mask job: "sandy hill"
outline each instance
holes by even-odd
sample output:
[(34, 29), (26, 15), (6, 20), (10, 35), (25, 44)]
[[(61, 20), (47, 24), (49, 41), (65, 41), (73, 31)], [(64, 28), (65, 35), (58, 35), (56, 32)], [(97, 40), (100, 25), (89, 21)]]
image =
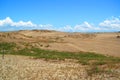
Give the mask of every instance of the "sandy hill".
[(96, 52), (96, 53), (108, 55), (120, 57), (120, 38), (116, 38), (116, 33), (84, 33), (72, 33), (62, 32), (46, 30), (22, 30), (24, 31), (8, 32), (0, 32), (0, 42), (14, 42), (16, 43), (18, 47), (17, 48), (31, 47), (33, 46), (39, 48), (53, 50), (64, 51), (77, 52), (81, 51), (92, 52)]

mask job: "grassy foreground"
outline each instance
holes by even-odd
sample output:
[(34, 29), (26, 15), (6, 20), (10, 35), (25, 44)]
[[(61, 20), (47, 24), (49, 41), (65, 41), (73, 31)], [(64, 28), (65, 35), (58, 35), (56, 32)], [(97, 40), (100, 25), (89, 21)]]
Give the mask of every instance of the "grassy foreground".
[[(6, 54), (19, 55), (30, 56), (36, 59), (44, 58), (46, 60), (53, 59), (51, 60), (55, 59), (53, 60), (59, 60), (72, 59), (76, 60), (80, 63), (84, 65), (100, 65), (109, 64), (113, 64), (120, 63), (120, 58), (119, 58), (108, 56), (103, 55), (90, 52), (61, 52), (57, 51), (45, 50), (37, 48), (31, 47), (33, 48), (26, 48), (17, 50), (13, 49), (17, 46), (16, 45), (15, 43), (6, 43), (2, 42), (4, 43), (0, 43), (0, 50), (4, 50), (5, 51), (4, 53)], [(0, 51), (0, 54), (3, 54), (3, 52)]]
[[(58, 61), (63, 60), (63, 61), (67, 59), (74, 60), (79, 63), (83, 65), (86, 65), (90, 67), (87, 69), (86, 70), (88, 75), (91, 76), (95, 74), (100, 74), (104, 73), (109, 74), (116, 74), (111, 70), (117, 69), (120, 63), (120, 58), (118, 57), (106, 56), (104, 55), (91, 52), (65, 52), (55, 51), (49, 50), (45, 50), (38, 48), (33, 47), (29, 48), (31, 47), (27, 48), (28, 47), (21, 49), (16, 49), (17, 47), (18, 46), (14, 43), (6, 43), (2, 42), (4, 43), (0, 43), (0, 53), (2, 56), (4, 52), (4, 55), (8, 55), (6, 54), (13, 55), (19, 55), (32, 57), (34, 59), (39, 59), (52, 60), (56, 60)], [(103, 64), (104, 66), (103, 68), (102, 66)], [(105, 68), (105, 66), (106, 66), (108, 67)], [(5, 56), (4, 58), (6, 58)]]

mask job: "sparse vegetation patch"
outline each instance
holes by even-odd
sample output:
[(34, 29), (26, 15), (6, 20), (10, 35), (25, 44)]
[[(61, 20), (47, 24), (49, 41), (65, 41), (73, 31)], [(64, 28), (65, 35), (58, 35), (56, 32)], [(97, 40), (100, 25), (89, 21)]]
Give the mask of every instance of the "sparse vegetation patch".
[[(57, 67), (54, 63), (54, 70), (53, 68), (53, 63), (55, 62), (52, 62), (52, 65), (49, 66), (48, 65), (49, 64), (47, 62), (43, 62), (40, 66), (40, 62), (38, 65), (38, 62), (33, 63), (30, 61), (31, 59), (26, 61), (26, 60), (21, 63), (22, 64), (17, 65), (18, 63), (9, 62), (13, 60), (9, 60), (6, 65), (8, 66), (5, 66), (3, 65), (4, 61), (3, 63), (0, 63), (0, 69), (2, 73), (2, 74), (0, 73), (2, 79), (6, 80), (6, 78), (8, 78), (12, 79), (13, 75), (10, 74), (13, 72), (14, 72), (14, 76), (15, 76), (20, 79), (25, 79), (23, 78), (26, 77), (28, 77), (27, 78), (35, 76), (34, 79), (37, 77), (41, 77), (43, 80), (45, 76), (48, 79), (54, 80), (57, 79), (61, 79), (61, 77), (59, 76), (63, 75), (64, 77), (64, 79), (73, 79), (71, 80), (77, 79), (81, 79), (83, 76), (83, 80), (90, 78), (101, 79), (106, 78), (107, 74), (110, 78), (111, 75), (115, 77), (116, 78), (118, 78), (119, 74), (119, 67), (118, 67), (120, 63), (120, 58), (108, 56), (103, 55), (94, 53), (86, 52), (64, 52), (48, 50), (44, 50), (39, 48), (31, 47), (33, 48), (27, 48), (27, 47), (16, 50), (17, 45), (14, 43), (9, 43), (3, 42), (5, 43), (0, 43), (0, 48), (1, 50), (5, 49), (8, 50), (4, 53), (7, 55), (7, 54), (12, 55), (17, 55), (28, 56), (32, 58), (32, 61), (38, 61), (35, 59), (41, 60), (39, 59), (44, 59), (44, 61), (48, 61), (48, 62), (52, 60), (54, 61), (54, 60), (58, 62), (58, 61), (62, 61), (71, 60), (71, 62), (75, 60), (75, 61), (79, 63), (63, 63), (58, 65), (63, 67), (59, 67)], [(96, 78), (97, 75), (101, 77), (102, 78)], [(50, 68), (50, 70), (46, 70), (48, 69), (48, 66)], [(118, 72), (116, 72), (114, 71), (118, 69)], [(5, 59), (8, 58), (7, 56), (3, 59)], [(41, 65), (43, 66), (44, 65), (44, 68), (42, 67), (41, 66)], [(42, 76), (38, 76), (37, 76), (38, 74)], [(3, 53), (1, 52), (0, 52), (1, 55)], [(22, 74), (20, 73), (24, 74), (25, 75), (20, 75)], [(1, 66), (3, 66), (5, 67), (4, 68), (2, 67)], [(6, 72), (4, 74), (4, 70)], [(47, 64), (47, 67), (46, 65), (43, 64), (46, 64)], [(82, 67), (80, 67), (81, 64)], [(21, 68), (21, 70), (18, 69)], [(51, 66), (52, 66), (52, 70), (51, 67)], [(65, 64), (63, 66), (62, 65)], [(10, 71), (8, 72), (6, 71)], [(81, 75), (82, 77), (80, 77)], [(39, 80), (38, 78), (37, 80)], [(11, 63), (13, 64), (10, 64)], [(78, 65), (79, 64), (79, 67)], [(34, 73), (36, 74), (33, 74)], [(41, 74), (42, 72), (42, 75)], [(7, 76), (8, 75), (10, 76)]]
[[(34, 58), (41, 59), (39, 58), (44, 58), (49, 60), (50, 59), (55, 59), (59, 60), (72, 59), (78, 60), (79, 63), (86, 65), (90, 64), (93, 65), (100, 65), (111, 64), (120, 63), (120, 58), (119, 58), (108, 56), (103, 55), (90, 52), (64, 52), (56, 51), (48, 50), (44, 50), (39, 48), (31, 47), (33, 48), (28, 48), (26, 47), (22, 49), (16, 50), (13, 49), (16, 48), (15, 43), (0, 43), (0, 49), (3, 50), (3, 49), (8, 50), (4, 53), (6, 54), (21, 55), (30, 56)], [(49, 47), (49, 45), (46, 45), (46, 47)], [(1, 51), (0, 53), (2, 54)]]

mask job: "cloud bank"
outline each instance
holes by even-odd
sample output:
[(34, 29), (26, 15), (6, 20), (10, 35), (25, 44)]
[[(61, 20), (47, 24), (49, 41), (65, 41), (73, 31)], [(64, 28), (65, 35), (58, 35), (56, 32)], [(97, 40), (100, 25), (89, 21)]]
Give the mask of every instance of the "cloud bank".
[(48, 29), (52, 30), (52, 28), (53, 26), (49, 24), (43, 24), (45, 25), (39, 24), (35, 24), (30, 21), (25, 22), (23, 21), (14, 22), (10, 17), (6, 17), (5, 19), (1, 20), (0, 21), (0, 31), (4, 30), (2, 31), (9, 31), (20, 30), (24, 30), (28, 29), (26, 30), (37, 29)]
[(9, 17), (5, 18), (7, 19), (1, 20), (0, 21), (0, 26), (12, 26), (21, 27), (19, 26), (28, 27), (34, 27), (38, 25), (32, 23), (31, 21), (25, 22), (21, 21), (17, 22), (13, 22), (11, 18)]
[(101, 26), (107, 28), (116, 29), (120, 29), (120, 19), (115, 17), (112, 17), (112, 19), (107, 19), (100, 23), (99, 26)]
[(95, 27), (94, 25), (89, 23), (86, 21), (81, 24), (78, 24), (74, 26), (72, 26), (68, 25), (60, 29), (61, 30), (66, 31), (79, 32), (87, 32), (100, 30), (100, 28), (99, 27)]
[(15, 22), (9, 17), (4, 18), (6, 19), (0, 20), (0, 31), (9, 31), (13, 30), (11, 31), (16, 30), (24, 30), (28, 29), (26, 30), (36, 29), (40, 29), (55, 30), (61, 31), (72, 32), (104, 32), (119, 31), (120, 29), (120, 18), (118, 17), (113, 17), (109, 19), (106, 19), (95, 26), (95, 25), (90, 23), (86, 21), (84, 21), (84, 22), (80, 24), (76, 24), (75, 26), (68, 25), (64, 26), (59, 27), (61, 28), (55, 27), (53, 25), (49, 24), (35, 24), (30, 21), (24, 22), (26, 21), (21, 21)]

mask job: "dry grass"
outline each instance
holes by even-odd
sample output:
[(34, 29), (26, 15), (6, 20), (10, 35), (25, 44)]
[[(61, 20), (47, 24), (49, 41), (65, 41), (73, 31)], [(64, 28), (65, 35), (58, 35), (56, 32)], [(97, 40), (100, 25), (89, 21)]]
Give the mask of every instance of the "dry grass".
[[(29, 57), (21, 56), (6, 55), (5, 58), (6, 59), (2, 59), (0, 55), (0, 80), (97, 80), (120, 80), (120, 68), (111, 68), (110, 73), (104, 72), (102, 73), (98, 71), (100, 71), (99, 68), (90, 68), (90, 66), (84, 66), (80, 64), (76, 63), (73, 62), (68, 60), (66, 61), (47, 61), (40, 59), (30, 59)], [(88, 72), (93, 75), (89, 75), (87, 71), (89, 70), (90, 71)], [(91, 73), (95, 72), (97, 73), (93, 74)]]

